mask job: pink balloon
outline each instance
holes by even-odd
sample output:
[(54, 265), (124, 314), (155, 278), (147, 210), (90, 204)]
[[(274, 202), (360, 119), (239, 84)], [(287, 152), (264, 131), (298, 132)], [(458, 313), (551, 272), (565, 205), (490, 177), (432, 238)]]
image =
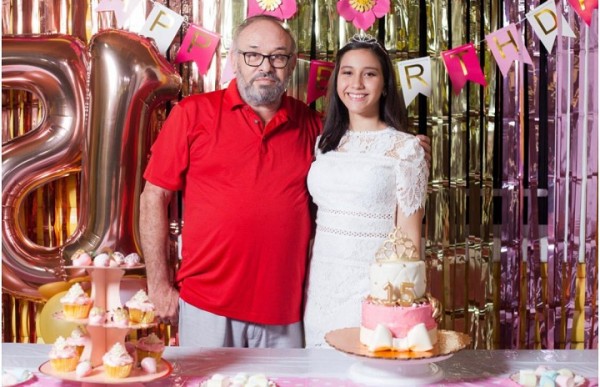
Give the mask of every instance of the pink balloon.
[(85, 102), (87, 70), (87, 57), (84, 44), (75, 37), (60, 35), (17, 37), (4, 37), (2, 53), (3, 59), (2, 67), (3, 87), (23, 89), (36, 95), (43, 105), (44, 117), (39, 127), (3, 144), (2, 155), (2, 193), (3, 217), (2, 221), (3, 237), (2, 241), (3, 263), (3, 288), (14, 294), (23, 294), (29, 296), (37, 292), (37, 286), (31, 286), (57, 280), (55, 274), (46, 269), (61, 271), (62, 260), (59, 248), (39, 246), (28, 239), (18, 225), (18, 213), (23, 199), (33, 190), (50, 181), (79, 171), (81, 166), (82, 145), (85, 140)]

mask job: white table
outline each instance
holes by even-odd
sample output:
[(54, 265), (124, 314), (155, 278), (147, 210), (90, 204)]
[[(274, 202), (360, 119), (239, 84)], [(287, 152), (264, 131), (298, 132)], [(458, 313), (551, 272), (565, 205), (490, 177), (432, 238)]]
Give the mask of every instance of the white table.
[[(280, 386), (357, 386), (362, 385), (351, 378), (351, 368), (360, 363), (363, 358), (344, 354), (331, 349), (217, 349), (173, 347), (167, 347), (162, 357), (173, 365), (173, 372), (168, 378), (145, 384), (151, 386), (197, 386), (201, 378), (217, 373), (234, 374), (238, 372), (263, 373), (277, 381)], [(445, 360), (435, 363), (444, 371), (444, 379), (435, 385), (507, 385), (509, 376), (522, 369), (535, 368), (542, 363), (553, 369), (568, 368), (590, 380), (592, 386), (598, 384), (598, 350), (463, 350)], [(2, 367), (23, 367), (37, 372), (38, 367), (47, 360), (51, 345), (2, 343)], [(34, 386), (58, 385), (65, 386), (77, 386), (81, 383), (67, 382), (59, 383), (59, 381), (38, 373), (37, 381), (27, 385)], [(389, 364), (395, 360), (378, 360)]]

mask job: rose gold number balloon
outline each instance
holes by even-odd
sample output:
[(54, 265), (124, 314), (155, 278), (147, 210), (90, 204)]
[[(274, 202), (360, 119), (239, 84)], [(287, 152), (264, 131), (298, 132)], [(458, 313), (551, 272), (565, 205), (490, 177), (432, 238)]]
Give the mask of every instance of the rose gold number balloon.
[[(160, 103), (176, 97), (182, 80), (147, 38), (123, 31), (108, 30), (93, 36), (89, 49), (89, 64), (83, 45), (71, 36), (3, 37), (3, 87), (25, 89), (37, 95), (44, 106), (45, 115), (39, 128), (4, 144), (3, 151), (3, 289), (17, 295), (38, 297), (36, 286), (57, 279), (46, 269), (58, 269), (63, 266), (59, 249), (39, 246), (28, 240), (18, 226), (17, 217), (21, 201), (32, 190), (49, 181), (81, 169), (81, 190), (80, 217), (77, 229), (63, 247), (66, 257), (78, 249), (95, 250), (106, 248), (128, 252), (139, 251), (139, 234), (136, 221), (142, 177), (148, 146), (148, 123), (152, 110)], [(88, 111), (85, 104), (86, 79), (89, 75)]]
[(132, 33), (118, 30), (106, 30), (95, 35), (90, 42), (91, 68), (90, 73), (90, 88), (89, 145), (82, 169), (89, 174), (82, 176), (82, 202), (80, 222), (82, 234), (65, 246), (65, 256), (71, 256), (77, 249), (92, 250), (110, 249), (125, 252), (140, 252), (137, 216), (142, 180), (142, 168), (145, 164), (148, 135), (148, 124), (151, 112), (161, 102), (176, 97), (181, 83), (181, 78), (148, 39)]
[(50, 181), (80, 170), (85, 131), (85, 94), (87, 71), (87, 57), (83, 43), (72, 37), (64, 35), (48, 35), (25, 37), (4, 37), (2, 45), (2, 83), (4, 88), (22, 89), (37, 95), (43, 107), (44, 116), (38, 128), (3, 144), (2, 155), (2, 197), (3, 213), (2, 226), (3, 230), (2, 249), (3, 254), (2, 269), (2, 287), (16, 295), (38, 297), (37, 286), (30, 285), (48, 282), (57, 278), (45, 268), (54, 269), (61, 266), (61, 259), (58, 247), (45, 247), (35, 244), (28, 239), (18, 225), (18, 214), (22, 201), (29, 192)]

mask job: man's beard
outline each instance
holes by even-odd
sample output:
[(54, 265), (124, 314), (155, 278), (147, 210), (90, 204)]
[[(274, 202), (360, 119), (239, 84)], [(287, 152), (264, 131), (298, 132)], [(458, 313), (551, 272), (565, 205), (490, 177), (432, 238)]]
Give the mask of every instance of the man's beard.
[[(252, 77), (248, 83), (241, 77), (237, 77), (236, 80), (241, 97), (244, 101), (253, 106), (259, 106), (270, 105), (278, 102), (286, 89), (286, 85), (289, 81), (289, 77), (283, 82), (276, 77), (273, 73), (259, 73)], [(258, 78), (267, 78), (275, 81), (274, 85), (255, 87), (252, 84)]]

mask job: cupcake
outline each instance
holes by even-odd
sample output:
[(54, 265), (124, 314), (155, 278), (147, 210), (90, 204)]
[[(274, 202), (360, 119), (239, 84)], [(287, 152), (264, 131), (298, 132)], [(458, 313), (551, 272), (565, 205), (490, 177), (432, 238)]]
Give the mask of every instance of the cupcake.
[(105, 310), (101, 307), (93, 306), (95, 307), (92, 307), (89, 313), (88, 319), (88, 323), (91, 325), (103, 325), (106, 321), (106, 314)]
[(146, 293), (142, 288), (125, 304), (129, 310), (129, 314), (130, 320), (134, 323), (148, 324), (153, 322), (155, 315), (154, 310), (155, 308), (153, 303), (151, 303)]
[(102, 358), (105, 373), (112, 378), (127, 378), (131, 372), (133, 365), (133, 359), (127, 352), (121, 343), (116, 342), (113, 346)]
[(71, 332), (71, 336), (66, 339), (68, 345), (73, 345), (77, 350), (80, 357), (86, 345), (90, 344), (90, 339), (89, 335), (85, 334), (80, 328), (76, 328)]
[(60, 300), (63, 307), (63, 313), (66, 318), (75, 319), (86, 319), (93, 304), (93, 300), (84, 292), (79, 283), (74, 283), (67, 293)]
[(156, 334), (152, 333), (145, 337), (139, 339), (136, 345), (137, 357), (140, 361), (145, 358), (148, 357), (154, 358), (158, 362), (161, 358), (165, 345), (162, 339), (160, 339)]
[(64, 337), (59, 336), (55, 342), (49, 354), (51, 366), (56, 371), (61, 373), (74, 371), (76, 369), (80, 356), (75, 346), (68, 344)]
[(129, 314), (126, 309), (121, 307), (118, 307), (111, 311), (111, 322), (113, 326), (120, 327), (128, 327), (129, 325), (130, 318)]

